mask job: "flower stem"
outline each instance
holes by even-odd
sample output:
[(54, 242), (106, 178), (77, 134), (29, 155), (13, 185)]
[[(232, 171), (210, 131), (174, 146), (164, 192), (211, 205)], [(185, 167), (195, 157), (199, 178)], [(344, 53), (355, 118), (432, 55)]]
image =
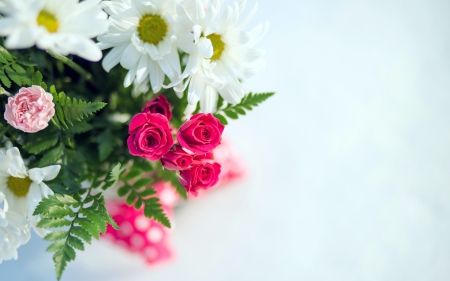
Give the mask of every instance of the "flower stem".
[(52, 51), (48, 50), (47, 51), (48, 54), (56, 59), (57, 59), (65, 64), (70, 67), (77, 72), (83, 77), (87, 80), (90, 80), (92, 77), (92, 75), (80, 66), (71, 60), (66, 57)]

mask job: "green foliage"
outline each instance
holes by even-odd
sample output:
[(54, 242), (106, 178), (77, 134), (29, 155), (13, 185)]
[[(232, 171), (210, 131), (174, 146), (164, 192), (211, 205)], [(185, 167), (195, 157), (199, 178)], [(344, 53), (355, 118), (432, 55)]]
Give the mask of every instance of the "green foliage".
[(273, 91), (268, 93), (264, 93), (256, 94), (250, 93), (243, 98), (240, 103), (235, 105), (229, 104), (223, 108), (223, 98), (219, 96), (217, 113), (214, 114), (215, 117), (219, 119), (222, 124), (227, 125), (228, 123), (227, 117), (231, 119), (238, 119), (240, 115), (246, 115), (246, 111), (250, 111), (264, 101), (275, 94)]
[[(24, 86), (39, 85), (46, 89), (46, 85), (42, 81), (42, 75), (39, 71), (35, 71), (34, 63), (30, 62), (18, 53), (17, 52), (11, 53), (0, 45), (0, 80), (2, 85), (7, 88), (12, 88), (13, 83), (20, 87)], [(2, 86), (0, 88), (1, 92), (5, 91)]]
[(55, 104), (56, 118), (52, 119), (58, 127), (67, 129), (69, 124), (73, 126), (73, 121), (80, 121), (84, 118), (92, 115), (106, 106), (106, 103), (102, 102), (88, 102), (84, 101), (74, 98), (67, 97), (64, 92), (57, 93), (57, 92), (54, 86), (50, 86), (50, 92), (53, 96), (53, 101)]
[(144, 209), (144, 214), (147, 218), (156, 220), (170, 229), (171, 226), (170, 222), (163, 210), (158, 198), (154, 196), (157, 192), (149, 186), (154, 182), (154, 179), (150, 177), (142, 177), (144, 172), (148, 172), (151, 170), (145, 170), (137, 165), (133, 165), (129, 170), (122, 178), (124, 184), (118, 191), (118, 195), (122, 197), (126, 197), (126, 203), (131, 206), (133, 206), (137, 210), (143, 207)]
[(92, 189), (89, 189), (86, 197), (82, 200), (77, 199), (73, 196), (56, 194), (47, 198), (43, 199), (35, 209), (34, 215), (41, 215), (43, 219), (39, 222), (37, 226), (43, 228), (53, 228), (69, 226), (68, 230), (58, 230), (51, 232), (44, 237), (45, 240), (52, 242), (46, 251), (54, 252), (53, 257), (58, 281), (61, 277), (66, 267), (68, 262), (73, 261), (76, 256), (75, 249), (80, 250), (84, 250), (84, 242), (91, 243), (92, 237), (99, 239), (99, 233), (105, 233), (107, 224), (109, 224), (116, 229), (118, 229), (117, 225), (109, 215), (105, 207), (105, 199), (101, 193), (94, 195), (90, 194)]
[(178, 174), (172, 171), (165, 169), (160, 168), (162, 169), (159, 169), (158, 177), (162, 179), (167, 182), (170, 182), (177, 192), (182, 198), (186, 200), (188, 198), (186, 189), (181, 185), (178, 179)]

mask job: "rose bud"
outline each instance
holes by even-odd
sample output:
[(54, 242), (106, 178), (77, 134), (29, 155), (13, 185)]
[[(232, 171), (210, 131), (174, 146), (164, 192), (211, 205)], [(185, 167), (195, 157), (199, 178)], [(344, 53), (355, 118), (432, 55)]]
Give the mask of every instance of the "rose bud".
[(143, 157), (151, 161), (155, 161), (160, 159), (165, 154), (169, 151), (173, 144), (173, 138), (170, 130), (168, 121), (166, 117), (160, 114), (143, 113), (139, 113), (132, 118), (129, 127), (129, 135), (127, 142), (130, 154)]
[(53, 96), (45, 91), (41, 86), (33, 86), (28, 88), (22, 87), (16, 95), (8, 98), (8, 103), (5, 110), (4, 117), (11, 126), (22, 131), (29, 133), (34, 133), (44, 129), (48, 126), (48, 123), (55, 114), (53, 99)]
[(195, 196), (198, 194), (198, 189), (207, 189), (217, 184), (221, 168), (220, 164), (216, 163), (195, 163), (191, 169), (182, 171), (180, 173), (179, 181), (181, 184), (187, 191)]
[(164, 167), (165, 168), (169, 170), (185, 170), (189, 169), (192, 163), (193, 159), (194, 156), (189, 154), (185, 151), (183, 150), (181, 146), (175, 146), (175, 149), (168, 152), (161, 158), (161, 162)]
[(144, 107), (142, 112), (145, 113), (158, 113), (163, 115), (168, 119), (169, 123), (172, 117), (171, 106), (171, 105), (168, 101), (165, 96), (160, 94), (148, 101)]
[(182, 125), (179, 130), (177, 134), (178, 141), (180, 145), (189, 150), (197, 154), (202, 154), (206, 153), (210, 151), (219, 145), (221, 137), (224, 127), (217, 118), (216, 118), (211, 114), (206, 114), (200, 113), (192, 116), (189, 121)]

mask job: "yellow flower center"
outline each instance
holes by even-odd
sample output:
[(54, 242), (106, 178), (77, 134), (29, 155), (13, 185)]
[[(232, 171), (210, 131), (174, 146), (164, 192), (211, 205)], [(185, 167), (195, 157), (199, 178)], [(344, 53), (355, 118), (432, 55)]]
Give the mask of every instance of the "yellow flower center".
[(213, 54), (211, 58), (211, 61), (219, 60), (220, 59), (225, 48), (225, 44), (221, 39), (221, 35), (215, 34), (214, 33), (207, 36), (205, 37), (211, 41), (213, 48)]
[(7, 181), (7, 185), (10, 190), (17, 196), (20, 197), (24, 197), (28, 194), (31, 183), (32, 182), (28, 177), (24, 178), (9, 177)]
[(162, 41), (168, 31), (168, 26), (164, 19), (159, 15), (145, 15), (139, 22), (138, 32), (141, 39), (144, 41), (155, 45)]
[(39, 14), (37, 18), (37, 21), (38, 25), (45, 27), (50, 33), (52, 33), (56, 32), (59, 26), (58, 22), (55, 16), (52, 14), (44, 10), (42, 10)]

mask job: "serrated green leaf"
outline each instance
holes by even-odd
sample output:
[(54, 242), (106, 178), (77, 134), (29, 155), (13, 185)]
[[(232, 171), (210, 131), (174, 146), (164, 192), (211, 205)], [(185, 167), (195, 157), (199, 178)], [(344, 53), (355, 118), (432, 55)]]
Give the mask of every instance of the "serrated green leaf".
[(110, 175), (107, 182), (102, 188), (104, 190), (105, 190), (111, 187), (116, 186), (122, 173), (124, 172), (125, 168), (123, 168), (121, 167), (121, 163), (118, 163), (111, 171)]
[(2, 67), (0, 70), (0, 79), (4, 86), (5, 84), (5, 87), (10, 88), (12, 83), (11, 82), (7, 76), (5, 75), (4, 70)]
[(230, 118), (233, 119), (237, 119), (239, 118), (237, 112), (236, 114), (233, 110), (229, 109), (226, 109), (228, 110), (224, 110), (225, 115)]
[(214, 116), (222, 123), (220, 124), (227, 125), (228, 125), (228, 123), (226, 119), (223, 115), (219, 114), (214, 114)]
[(131, 206), (134, 202), (137, 197), (137, 194), (135, 192), (131, 192), (127, 197), (126, 199), (126, 203)]
[(70, 245), (76, 249), (83, 251), (84, 249), (84, 245), (82, 241), (78, 238), (74, 236), (70, 235), (69, 234), (68, 241), (69, 245)]
[(131, 187), (126, 185), (127, 186), (124, 186), (118, 189), (118, 192), (117, 192), (120, 197), (122, 197), (126, 195), (131, 189)]
[(142, 198), (143, 198), (157, 194), (158, 193), (154, 190), (156, 189), (150, 188), (148, 188), (139, 193)]
[(95, 223), (95, 224), (98, 228), (100, 232), (104, 234), (106, 232), (107, 222), (106, 224), (106, 219), (100, 214), (98, 212), (85, 209), (81, 209), (81, 213), (87, 217), (90, 220)]
[(86, 231), (86, 230), (79, 226), (75, 226), (70, 229), (71, 233), (77, 236), (82, 239), (86, 242), (90, 244), (92, 239), (92, 237), (89, 232)]
[[(32, 84), (35, 85), (41, 85), (43, 77), (40, 71), (37, 71), (33, 74), (32, 79)], [(55, 91), (56, 93), (56, 90)]]
[(47, 247), (46, 251), (49, 252), (54, 252), (59, 251), (63, 249), (65, 245), (65, 241), (58, 241), (56, 242), (55, 242), (48, 247)]
[(27, 143), (22, 147), (30, 153), (36, 155), (56, 145), (59, 139), (57, 134), (52, 134), (45, 138), (39, 139), (32, 142)]
[(39, 162), (39, 166), (42, 167), (44, 167), (55, 163), (61, 158), (63, 151), (63, 147), (60, 145), (59, 145), (45, 153), (44, 155)]
[(72, 222), (64, 218), (43, 218), (37, 225), (37, 227), (44, 228), (55, 228), (57, 227), (70, 226)]
[(16, 73), (21, 74), (25, 74), (26, 72), (26, 70), (21, 66), (18, 64), (14, 63), (13, 62), (12, 67), (15, 71)]
[(99, 135), (97, 141), (99, 145), (99, 158), (102, 162), (107, 159), (113, 150), (114, 148), (116, 138), (114, 138), (114, 136), (110, 130), (105, 131)]
[(78, 218), (74, 221), (77, 223), (93, 237), (96, 239), (99, 239), (99, 229), (96, 224), (89, 219), (85, 218)]
[(73, 210), (70, 209), (70, 207), (66, 206), (63, 207), (54, 205), (53, 206), (49, 206), (43, 214), (44, 216), (49, 217), (58, 218), (68, 216), (73, 216), (74, 214)]
[(9, 78), (13, 81), (19, 86), (22, 86), (22, 82), (19, 74), (18, 74), (9, 66), (5, 66), (5, 71)]
[(155, 181), (151, 178), (141, 178), (135, 182), (132, 187), (132, 188), (137, 190), (143, 187), (147, 186)]
[(71, 261), (75, 260), (76, 254), (75, 250), (70, 246), (66, 243), (64, 249), (64, 251), (66, 255), (67, 261)]
[(60, 202), (66, 204), (76, 204), (80, 202), (76, 200), (76, 199), (71, 196), (67, 195), (55, 194), (55, 198)]
[(48, 234), (44, 237), (44, 240), (49, 241), (56, 241), (61, 240), (67, 238), (68, 232), (66, 231), (58, 230), (53, 232), (52, 232)]
[(0, 63), (4, 64), (8, 64), (8, 62), (4, 56), (0, 53)]
[(143, 173), (143, 170), (132, 167), (130, 170), (123, 178), (124, 181), (129, 181), (139, 176)]

